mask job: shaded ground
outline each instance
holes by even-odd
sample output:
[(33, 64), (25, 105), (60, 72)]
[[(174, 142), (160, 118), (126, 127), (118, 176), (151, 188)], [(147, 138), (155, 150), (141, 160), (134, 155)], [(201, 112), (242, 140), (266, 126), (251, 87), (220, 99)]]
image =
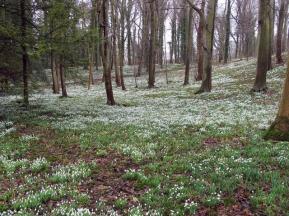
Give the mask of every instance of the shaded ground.
[(52, 95), (48, 89), (32, 95), (29, 111), (18, 105), (18, 97), (10, 96), (0, 98), (0, 117), (0, 215), (287, 215), (289, 211), (289, 147), (288, 143), (271, 143), (262, 139), (263, 133), (275, 116), (285, 71), (285, 67), (278, 67), (268, 73), (268, 83), (270, 90), (267, 94), (250, 94), (249, 90), (254, 78), (255, 60), (235, 62), (225, 66), (217, 66), (214, 71), (214, 90), (211, 94), (194, 95), (200, 84), (195, 83), (183, 88), (183, 70), (169, 70), (169, 85), (166, 84), (165, 74), (157, 74), (157, 88), (152, 90), (146, 89), (146, 77), (138, 78), (139, 89), (135, 88), (133, 77), (126, 77), (127, 91), (115, 90), (116, 99), (120, 105), (115, 107), (105, 106), (105, 93), (102, 86), (94, 86), (90, 92), (84, 86), (70, 85), (68, 91), (70, 97), (65, 99)]

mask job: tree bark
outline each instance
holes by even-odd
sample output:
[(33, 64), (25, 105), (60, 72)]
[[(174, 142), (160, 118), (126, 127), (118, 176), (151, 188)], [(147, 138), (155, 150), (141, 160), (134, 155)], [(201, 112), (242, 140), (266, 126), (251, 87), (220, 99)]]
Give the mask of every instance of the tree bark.
[(59, 89), (60, 91), (59, 84), (59, 80), (56, 67), (55, 56), (52, 50), (51, 53), (51, 58), (50, 56), (51, 64), (52, 79), (53, 85), (53, 93), (55, 94), (59, 94)]
[(133, 3), (132, 0), (128, 0), (128, 5), (124, 5), (124, 11), (125, 15), (124, 15), (126, 19), (127, 33), (127, 51), (128, 65), (132, 65), (132, 57), (131, 53), (132, 47), (131, 49), (132, 43), (131, 44), (132, 40), (131, 25), (131, 15)]
[(22, 68), (23, 88), (23, 102), (25, 106), (28, 106), (29, 104), (29, 99), (28, 80), (28, 64), (29, 58), (28, 56), (26, 43), (27, 37), (27, 20), (26, 11), (27, 3), (25, 0), (21, 0), (20, 2), (21, 20), (21, 32), (22, 42), (21, 46), (22, 50)]
[(114, 98), (112, 86), (111, 75), (110, 58), (110, 54), (109, 52), (110, 48), (109, 43), (108, 26), (109, 28), (108, 11), (109, 1), (105, 0), (102, 0), (101, 15), (101, 26), (100, 26), (102, 30), (102, 44), (101, 49), (102, 59), (104, 74), (105, 86), (107, 98), (107, 104), (110, 105), (114, 105), (116, 104)]
[(230, 19), (231, 15), (231, 0), (226, 0), (228, 1), (227, 6), (226, 23), (226, 30), (225, 41), (224, 58), (224, 64), (227, 64), (228, 62), (229, 55), (230, 41), (231, 25)]
[(154, 88), (155, 86), (155, 56), (156, 38), (156, 20), (155, 15), (156, 11), (155, 2), (156, 0), (150, 2), (150, 13), (151, 11), (150, 26), (151, 30), (150, 35), (150, 40), (149, 57), (148, 74), (149, 74), (148, 87), (150, 88)]
[(267, 91), (266, 77), (268, 69), (268, 57), (270, 50), (270, 36), (271, 38), (270, 31), (270, 9), (271, 11), (270, 4), (270, 0), (259, 0), (260, 6), (259, 17), (259, 21), (260, 35), (258, 51), (256, 76), (254, 85), (252, 89), (253, 92), (263, 92)]
[(117, 10), (115, 5), (115, 1), (113, 0), (111, 2), (112, 19), (113, 35), (113, 53), (115, 73), (115, 80), (117, 87), (120, 87), (121, 85), (119, 67), (119, 58), (117, 42), (117, 25), (118, 17)]
[(212, 65), (213, 47), (214, 33), (215, 19), (217, 3), (217, 0), (212, 0), (208, 3), (207, 10), (207, 15), (206, 26), (205, 31), (206, 29), (205, 35), (204, 54), (204, 67), (201, 88), (196, 92), (197, 94), (205, 92), (210, 92), (212, 88)]
[[(198, 60), (198, 65), (197, 74), (195, 78), (197, 82), (202, 80), (204, 60), (204, 51), (203, 47), (204, 43), (204, 34), (205, 20), (203, 16), (204, 15), (200, 15), (198, 28), (197, 33), (197, 42)], [(201, 10), (202, 14), (204, 14), (205, 4), (205, 0), (203, 0), (202, 3)]]
[(62, 92), (62, 97), (66, 97), (68, 96), (67, 93), (65, 81), (64, 66), (63, 57), (61, 54), (60, 59), (59, 67), (60, 77)]
[(268, 64), (268, 70), (271, 70), (273, 68), (272, 63), (273, 48), (274, 34), (275, 18), (275, 0), (271, 0), (270, 5), (270, 15), (269, 20), (270, 18), (269, 32), (270, 36), (269, 43), (269, 47)]
[(188, 13), (188, 23), (186, 29), (187, 27), (187, 41), (186, 48), (187, 52), (186, 57), (186, 63), (185, 76), (184, 85), (188, 85), (189, 84), (190, 66), (192, 58), (192, 30), (193, 32), (192, 24), (193, 10), (190, 6), (190, 8), (186, 10), (188, 10), (187, 15)]
[(119, 51), (120, 69), (120, 80), (122, 88), (122, 90), (126, 90), (125, 84), (124, 81), (124, 77), (123, 72), (124, 64), (125, 46), (125, 28), (126, 4), (126, 0), (122, 0), (121, 10), (120, 27), (120, 32), (119, 37), (120, 35), (119, 43), (119, 47), (120, 53)]
[(279, 110), (276, 119), (267, 132), (265, 136), (265, 139), (269, 139), (281, 141), (289, 141), (289, 56), (288, 58), (288, 62), (287, 73), (282, 96), (281, 101), (279, 105)]
[(280, 5), (278, 21), (277, 37), (276, 42), (277, 42), (276, 47), (276, 63), (279, 64), (283, 64), (284, 62), (282, 58), (282, 43), (283, 31), (285, 15), (285, 0), (281, 0), (281, 5)]
[[(288, 48), (289, 43), (288, 42), (289, 38), (288, 37), (288, 24), (289, 20), (288, 19), (289, 13), (285, 13), (283, 32), (282, 43), (282, 52), (285, 52)], [(287, 0), (285, 6), (285, 11), (288, 11), (289, 3), (289, 1)]]

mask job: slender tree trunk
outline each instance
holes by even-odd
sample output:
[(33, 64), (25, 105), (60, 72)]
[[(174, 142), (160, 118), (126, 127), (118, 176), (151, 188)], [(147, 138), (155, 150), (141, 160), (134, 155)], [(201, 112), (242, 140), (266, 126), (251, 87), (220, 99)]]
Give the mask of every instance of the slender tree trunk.
[(29, 101), (28, 82), (28, 59), (29, 57), (28, 56), (26, 42), (27, 38), (27, 20), (26, 11), (27, 3), (25, 0), (21, 0), (20, 2), (21, 18), (21, 32), (22, 42), (21, 46), (22, 50), (22, 67), (23, 85), (23, 101), (25, 106), (27, 106), (29, 105)]
[(124, 15), (126, 19), (127, 33), (127, 51), (128, 65), (132, 65), (131, 44), (132, 39), (131, 26), (131, 15), (133, 3), (132, 0), (128, 0), (128, 5), (124, 5)]
[[(273, 48), (274, 34), (275, 18), (275, 0), (271, 0), (270, 8), (270, 15), (269, 20), (270, 18), (269, 32), (270, 36), (269, 43), (269, 47), (268, 64), (268, 70), (271, 70), (273, 68), (272, 63)], [(249, 49), (249, 43), (248, 45), (248, 51)]]
[(105, 0), (102, 0), (101, 17), (102, 21), (101, 19), (102, 26), (101, 24), (102, 32), (102, 46), (101, 50), (103, 67), (104, 72), (105, 86), (107, 98), (107, 104), (110, 105), (114, 105), (116, 104), (114, 98), (112, 86), (111, 75), (111, 69), (109, 61), (110, 61), (110, 56), (109, 49), (110, 51), (108, 30), (109, 24), (108, 13), (109, 1)]
[(200, 90), (195, 93), (197, 93), (210, 92), (212, 88), (212, 65), (213, 47), (215, 19), (217, 3), (217, 0), (212, 0), (208, 3), (207, 10), (206, 33), (206, 38), (204, 46), (204, 67), (202, 80), (202, 84)]
[(115, 80), (117, 87), (120, 87), (121, 85), (119, 67), (119, 58), (117, 42), (117, 27), (118, 15), (117, 10), (115, 6), (115, 2), (116, 1), (112, 0), (111, 3), (112, 18), (113, 36), (113, 54), (114, 58), (115, 74)]
[(177, 61), (177, 43), (176, 36), (177, 38), (176, 34), (177, 30), (175, 29), (177, 29), (176, 24), (176, 11), (174, 10), (173, 18), (172, 19), (171, 23), (172, 35), (171, 33), (172, 37), (172, 41), (171, 45), (172, 51), (171, 53), (172, 57), (174, 57), (174, 61), (172, 60), (173, 58), (171, 58), (171, 63), (176, 63)]
[[(282, 52), (285, 52), (288, 48), (288, 44), (289, 46), (288, 42), (289, 38), (288, 37), (288, 26), (289, 18), (288, 20), (289, 13), (285, 13), (283, 32), (282, 43)], [(289, 1), (287, 0), (285, 6), (285, 11), (288, 11), (289, 3)]]
[(284, 63), (282, 57), (282, 42), (283, 32), (285, 13), (285, 0), (281, 0), (281, 3), (279, 12), (278, 25), (277, 34), (277, 38), (276, 43), (277, 41), (276, 48), (276, 56), (277, 64), (282, 64)]
[(159, 22), (159, 40), (158, 38), (159, 44), (159, 53), (158, 60), (159, 58), (158, 62), (160, 65), (162, 69), (163, 67), (163, 53), (164, 39), (163, 41), (164, 36), (164, 32), (165, 20), (163, 12), (161, 11)]
[(68, 96), (67, 93), (65, 81), (64, 66), (63, 57), (64, 56), (60, 55), (60, 60), (59, 67), (60, 77), (62, 92), (62, 97), (66, 97)]
[[(204, 66), (203, 68), (204, 62), (204, 48), (203, 50), (204, 42), (204, 33), (205, 21), (204, 17), (200, 16), (199, 20), (199, 24), (197, 32), (197, 41), (198, 59), (198, 65), (197, 74), (195, 78), (197, 82), (202, 80), (203, 72)], [(205, 0), (202, 0), (202, 3), (201, 12), (204, 13), (205, 5)]]
[(237, 35), (236, 38), (236, 45), (235, 56), (236, 60), (238, 58), (239, 48), (239, 35)]
[(94, 69), (94, 57), (93, 59), (94, 53), (94, 49), (93, 49), (89, 47), (88, 53), (89, 57), (88, 55), (89, 60), (88, 77), (88, 89), (92, 88), (91, 87), (91, 84), (94, 85), (93, 71)]
[(122, 0), (121, 11), (121, 18), (120, 23), (121, 21), (120, 31), (119, 50), (120, 50), (119, 54), (120, 64), (120, 78), (122, 89), (122, 90), (126, 90), (125, 84), (124, 81), (123, 68), (124, 70), (124, 64), (125, 46), (125, 28), (126, 4), (126, 0)]
[(53, 93), (55, 94), (59, 94), (59, 81), (57, 73), (55, 58), (53, 51), (51, 51), (51, 58), (50, 56), (51, 64), (52, 79), (53, 85)]
[(141, 42), (141, 50), (139, 53), (139, 58), (138, 56), (139, 62), (139, 64), (137, 74), (136, 76), (141, 76), (142, 70), (147, 61), (146, 62), (147, 57), (148, 56), (144, 54), (147, 52), (147, 48), (148, 32), (148, 15), (147, 4), (145, 1), (143, 4), (143, 9), (141, 13), (142, 13), (142, 26), (143, 28)]
[(287, 73), (285, 82), (283, 90), (283, 93), (281, 101), (279, 105), (279, 110), (276, 119), (267, 132), (265, 136), (266, 139), (270, 139), (282, 141), (289, 141), (289, 56), (288, 58), (288, 62)]
[(192, 24), (193, 10), (190, 6), (190, 8), (186, 10), (188, 10), (187, 14), (188, 14), (187, 34), (187, 43), (186, 48), (187, 52), (186, 57), (186, 63), (185, 76), (184, 85), (188, 85), (189, 84), (190, 66), (192, 58), (192, 39), (192, 29), (193, 31)]
[(227, 0), (228, 2), (227, 1), (227, 6), (226, 23), (226, 30), (225, 41), (224, 58), (224, 63), (227, 64), (228, 62), (229, 55), (230, 41), (231, 25), (230, 19), (231, 15), (231, 0)]
[(270, 50), (270, 43), (269, 45), (271, 35), (270, 34), (270, 28), (269, 30), (270, 22), (270, 0), (259, 0), (260, 4), (259, 18), (260, 34), (258, 53), (257, 62), (257, 69), (255, 81), (252, 91), (255, 92), (262, 92), (267, 91), (266, 78), (267, 73), (268, 69), (268, 57)]
[(150, 4), (150, 13), (151, 11), (150, 26), (151, 30), (150, 39), (149, 58), (148, 75), (149, 73), (148, 87), (150, 88), (154, 88), (155, 86), (155, 50), (156, 44), (155, 46), (156, 40), (156, 20), (155, 16), (156, 10), (155, 5), (155, 1), (151, 1)]

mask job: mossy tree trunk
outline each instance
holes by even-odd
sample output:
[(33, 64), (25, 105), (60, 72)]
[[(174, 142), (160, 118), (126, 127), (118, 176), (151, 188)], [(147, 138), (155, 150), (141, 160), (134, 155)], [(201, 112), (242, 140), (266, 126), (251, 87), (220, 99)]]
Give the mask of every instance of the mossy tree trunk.
[(259, 0), (260, 7), (259, 8), (259, 27), (260, 31), (259, 42), (258, 51), (256, 76), (254, 85), (252, 89), (253, 92), (263, 92), (267, 91), (266, 77), (269, 66), (268, 55), (269, 57), (270, 47), (270, 37), (271, 39), (270, 30), (270, 11), (271, 9), (270, 4), (271, 0)]
[[(289, 68), (287, 65), (287, 73), (285, 82), (281, 101), (279, 105), (279, 110), (276, 119), (267, 132), (265, 136), (265, 139), (269, 139), (283, 141), (289, 141)], [(288, 58), (288, 66), (289, 64), (289, 56)]]

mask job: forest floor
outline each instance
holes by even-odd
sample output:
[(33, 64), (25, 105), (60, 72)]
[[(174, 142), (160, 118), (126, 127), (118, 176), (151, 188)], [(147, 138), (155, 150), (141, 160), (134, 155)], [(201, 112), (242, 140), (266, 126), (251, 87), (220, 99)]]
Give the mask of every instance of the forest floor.
[(49, 88), (32, 94), (29, 110), (24, 109), (19, 102), (21, 97), (11, 95), (0, 98), (0, 215), (136, 215), (289, 215), (289, 145), (285, 142), (270, 142), (262, 139), (263, 134), (275, 117), (285, 72), (285, 66), (277, 67), (268, 73), (268, 94), (251, 94), (250, 89), (253, 83), (256, 65), (255, 59), (247, 61), (238, 61), (225, 66), (214, 67), (213, 92), (199, 95), (194, 94), (201, 83), (182, 86), (184, 70), (176, 67), (168, 72), (169, 84), (166, 84), (166, 77), (164, 73), (157, 74), (156, 89), (146, 89), (147, 84), (146, 77), (137, 78), (139, 88), (135, 88), (134, 77), (126, 77), (127, 92), (115, 88), (115, 96), (118, 106), (111, 107), (106, 105), (105, 94), (103, 84), (99, 83), (88, 91), (86, 86), (72, 84), (68, 86), (69, 98), (62, 98), (52, 94)]

